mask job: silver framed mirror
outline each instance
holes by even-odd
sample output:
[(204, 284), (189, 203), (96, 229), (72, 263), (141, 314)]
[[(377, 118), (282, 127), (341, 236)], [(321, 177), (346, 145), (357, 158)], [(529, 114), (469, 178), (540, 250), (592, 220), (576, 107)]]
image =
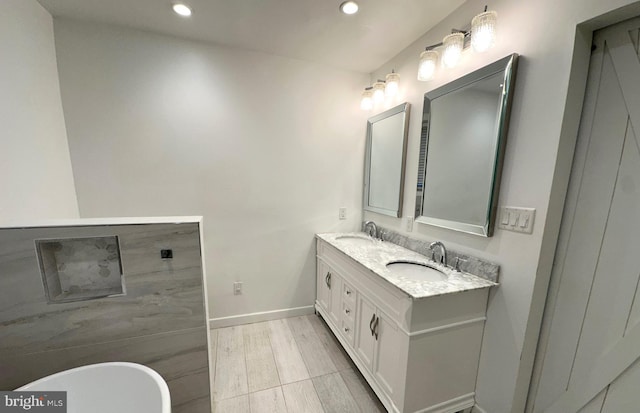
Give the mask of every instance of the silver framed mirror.
[(367, 124), (364, 181), (364, 210), (370, 211), (395, 217), (401, 217), (403, 192), (410, 103), (404, 103), (370, 118)]
[(513, 54), (425, 94), (424, 103), (416, 198), (416, 222), (488, 237), (492, 236), (496, 212), (500, 181), (518, 58), (518, 54)]

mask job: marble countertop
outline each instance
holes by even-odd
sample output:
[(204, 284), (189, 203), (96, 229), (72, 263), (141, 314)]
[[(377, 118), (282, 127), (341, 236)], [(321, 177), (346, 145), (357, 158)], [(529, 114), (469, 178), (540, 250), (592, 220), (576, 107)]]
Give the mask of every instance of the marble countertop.
[[(429, 297), (497, 286), (499, 284), (483, 278), (463, 272), (458, 272), (433, 261), (423, 255), (386, 241), (375, 240), (360, 231), (359, 233), (332, 233), (316, 234), (316, 237), (326, 242), (415, 299), (425, 298)], [(446, 275), (446, 279), (441, 281), (423, 281), (413, 280), (401, 275), (396, 275), (385, 266), (389, 263), (397, 261), (426, 264), (441, 271)]]

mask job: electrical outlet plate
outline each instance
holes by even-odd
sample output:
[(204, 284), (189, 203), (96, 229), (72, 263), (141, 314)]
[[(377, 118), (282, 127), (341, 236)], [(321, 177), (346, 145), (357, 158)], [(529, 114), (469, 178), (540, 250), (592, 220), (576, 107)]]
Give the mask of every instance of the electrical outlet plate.
[(507, 207), (500, 207), (498, 217), (498, 226), (499, 228), (515, 232), (531, 234), (533, 230), (535, 215), (535, 208)]
[(241, 282), (234, 282), (233, 286), (234, 288), (234, 295), (241, 295), (242, 293), (242, 287), (243, 283)]
[(347, 210), (347, 208), (345, 207), (340, 207), (339, 210), (339, 219), (342, 220), (346, 220)]

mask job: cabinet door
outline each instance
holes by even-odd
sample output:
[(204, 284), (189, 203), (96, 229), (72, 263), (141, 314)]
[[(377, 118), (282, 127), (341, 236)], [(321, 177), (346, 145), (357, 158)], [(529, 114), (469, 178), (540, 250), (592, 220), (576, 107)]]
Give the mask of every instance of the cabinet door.
[(329, 310), (329, 317), (335, 324), (339, 329), (341, 325), (342, 303), (341, 297), (342, 295), (342, 279), (339, 275), (334, 269), (330, 269), (329, 283), (330, 295), (331, 296)]
[(362, 295), (358, 293), (357, 298), (356, 323), (356, 338), (355, 342), (356, 352), (360, 359), (366, 366), (369, 371), (372, 371), (372, 366), (376, 342), (371, 329), (376, 316), (376, 309), (373, 304)]
[(402, 342), (402, 335), (395, 323), (388, 318), (382, 311), (378, 310), (374, 327), (376, 342), (373, 366), (373, 372), (376, 380), (383, 388), (386, 393), (393, 398), (400, 375), (401, 366), (406, 366), (399, 358), (401, 353), (399, 349), (408, 344)]
[(326, 311), (329, 312), (331, 300), (331, 293), (328, 280), (330, 276), (331, 272), (328, 266), (322, 261), (318, 259), (317, 264), (317, 296), (316, 301), (321, 308)]

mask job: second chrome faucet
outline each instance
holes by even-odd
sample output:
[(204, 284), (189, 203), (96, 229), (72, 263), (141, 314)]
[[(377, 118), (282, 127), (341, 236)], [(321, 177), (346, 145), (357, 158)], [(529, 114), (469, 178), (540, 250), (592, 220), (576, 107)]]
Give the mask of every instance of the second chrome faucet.
[(435, 250), (436, 248), (440, 249), (440, 257), (439, 262), (444, 265), (446, 266), (447, 264), (447, 252), (445, 247), (443, 243), (439, 241), (434, 241), (429, 245), (429, 249), (431, 252), (431, 257), (435, 262)]

